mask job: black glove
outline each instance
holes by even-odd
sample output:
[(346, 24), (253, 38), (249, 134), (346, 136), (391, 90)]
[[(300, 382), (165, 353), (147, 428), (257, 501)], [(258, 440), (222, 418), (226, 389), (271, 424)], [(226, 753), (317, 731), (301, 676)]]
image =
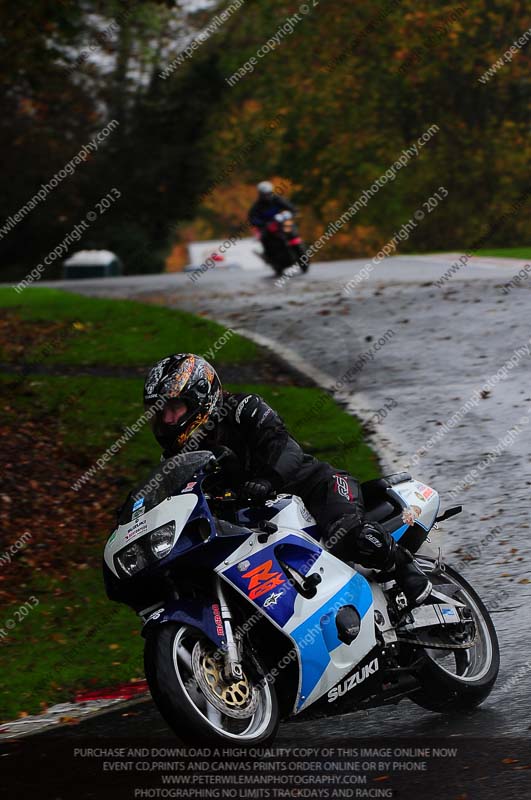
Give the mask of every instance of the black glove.
[(262, 502), (271, 495), (272, 489), (273, 488), (271, 482), (266, 479), (254, 479), (244, 483), (242, 490), (242, 494), (253, 502)]
[(395, 564), (397, 546), (395, 541), (391, 535), (377, 522), (373, 521), (368, 521), (363, 524), (355, 542), (359, 563), (368, 568), (374, 568), (382, 570), (390, 570)]
[(350, 515), (345, 515), (328, 527), (327, 536), (327, 547), (334, 556), (347, 561), (352, 560), (367, 568), (390, 569), (395, 562), (396, 543), (392, 537), (379, 523), (370, 521), (363, 521), (360, 513), (354, 513)]

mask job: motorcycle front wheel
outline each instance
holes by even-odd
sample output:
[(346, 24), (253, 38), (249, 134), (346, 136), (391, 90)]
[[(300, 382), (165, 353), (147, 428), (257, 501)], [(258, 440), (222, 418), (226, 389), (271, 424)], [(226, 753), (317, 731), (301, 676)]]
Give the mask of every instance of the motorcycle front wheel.
[(293, 264), (298, 265), (300, 269), (303, 274), (307, 273), (309, 269), (309, 261), (303, 257), (307, 255), (307, 250), (305, 246), (300, 244), (298, 245), (292, 245), (290, 249), (292, 253), (293, 259)]
[(155, 703), (166, 722), (185, 744), (201, 744), (233, 746), (252, 746), (267, 744), (273, 740), (279, 724), (279, 711), (274, 687), (265, 680), (260, 680), (251, 664), (243, 664), (243, 678), (226, 680), (223, 671), (223, 659), (213, 645), (200, 630), (188, 625), (168, 624), (156, 628), (146, 641), (144, 656), (146, 677)]
[(493, 622), (487, 609), (471, 585), (455, 570), (446, 565), (445, 571), (435, 576), (430, 575), (436, 590), (440, 584), (449, 584), (454, 591), (453, 598), (463, 603), (470, 609), (476, 630), (475, 641), (471, 646), (453, 650), (423, 648), (424, 662), (418, 674), (422, 689), (411, 696), (411, 700), (422, 707), (435, 712), (448, 713), (471, 710), (481, 704), (490, 694), (497, 678), (500, 661), (499, 645)]

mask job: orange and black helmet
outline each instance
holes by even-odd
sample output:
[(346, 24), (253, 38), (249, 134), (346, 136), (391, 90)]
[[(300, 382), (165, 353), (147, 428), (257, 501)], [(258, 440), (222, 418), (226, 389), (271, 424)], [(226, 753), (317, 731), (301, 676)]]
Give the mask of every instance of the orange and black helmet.
[[(146, 410), (151, 413), (151, 423), (155, 437), (164, 450), (169, 451), (182, 448), (196, 430), (207, 422), (215, 411), (222, 406), (222, 387), (217, 374), (212, 366), (203, 358), (193, 354), (187, 353), (171, 355), (157, 362), (150, 370), (146, 378), (144, 388), (144, 403)], [(178, 400), (185, 401), (186, 412), (175, 425), (163, 422), (165, 404)]]

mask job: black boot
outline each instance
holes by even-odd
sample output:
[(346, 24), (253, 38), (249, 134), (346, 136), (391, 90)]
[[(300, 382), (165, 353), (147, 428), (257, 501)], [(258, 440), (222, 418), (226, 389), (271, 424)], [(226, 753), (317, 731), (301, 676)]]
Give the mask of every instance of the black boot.
[(333, 555), (346, 561), (353, 560), (365, 567), (380, 570), (377, 580), (383, 582), (395, 579), (399, 587), (404, 593), (410, 606), (418, 605), (426, 600), (432, 589), (432, 583), (414, 562), (413, 557), (406, 549), (397, 544), (390, 534), (377, 522), (361, 522), (360, 517), (353, 514), (344, 516), (330, 526), (328, 532), (328, 547)]
[(412, 556), (408, 551), (397, 545), (395, 557), (395, 567), (390, 576), (395, 578), (398, 585), (402, 590), (405, 595), (410, 606), (420, 605), (428, 598), (432, 590), (433, 586), (429, 579), (416, 564)]

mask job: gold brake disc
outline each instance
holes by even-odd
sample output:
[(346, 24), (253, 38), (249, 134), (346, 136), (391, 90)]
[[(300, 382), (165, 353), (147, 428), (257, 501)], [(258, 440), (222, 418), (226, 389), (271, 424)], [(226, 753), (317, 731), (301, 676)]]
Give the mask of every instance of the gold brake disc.
[(215, 658), (214, 653), (204, 649), (201, 642), (197, 642), (192, 652), (192, 662), (193, 672), (201, 690), (209, 702), (225, 715), (235, 718), (245, 718), (253, 715), (258, 705), (258, 692), (250, 683), (244, 672), (240, 679), (226, 679), (223, 673), (223, 657)]

